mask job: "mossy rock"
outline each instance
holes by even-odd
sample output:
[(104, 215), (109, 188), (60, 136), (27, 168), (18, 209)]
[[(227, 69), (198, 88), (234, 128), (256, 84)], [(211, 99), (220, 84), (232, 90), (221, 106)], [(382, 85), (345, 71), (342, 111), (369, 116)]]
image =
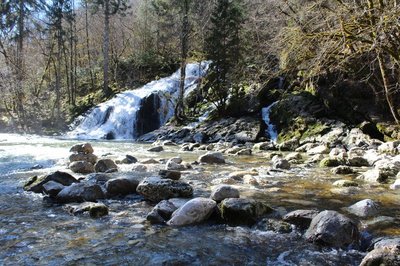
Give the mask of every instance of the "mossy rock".
[(384, 136), (384, 141), (390, 141), (399, 140), (400, 138), (400, 127), (399, 125), (395, 125), (384, 123), (377, 123), (376, 126), (379, 132), (381, 132)]
[(341, 165), (341, 161), (340, 161), (337, 159), (327, 158), (325, 158), (321, 160), (319, 164), (320, 167), (335, 167)]

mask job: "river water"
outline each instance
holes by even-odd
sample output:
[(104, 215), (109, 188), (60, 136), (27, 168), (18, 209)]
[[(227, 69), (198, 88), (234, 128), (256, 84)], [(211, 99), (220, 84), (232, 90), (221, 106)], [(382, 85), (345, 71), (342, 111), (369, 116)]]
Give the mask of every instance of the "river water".
[[(217, 224), (207, 224), (176, 228), (165, 226), (148, 224), (144, 219), (153, 206), (135, 194), (121, 199), (104, 200), (110, 209), (110, 214), (100, 219), (93, 219), (88, 216), (71, 216), (60, 206), (47, 206), (40, 195), (24, 192), (22, 187), (29, 177), (48, 173), (58, 170), (67, 171), (69, 148), (79, 141), (43, 137), (0, 134), (0, 265), (358, 265), (365, 255), (362, 251), (324, 248), (305, 242), (300, 232), (282, 234), (248, 227), (233, 227)], [(184, 172), (182, 179), (192, 184), (195, 189), (195, 196), (209, 196), (213, 180), (227, 176), (232, 171), (256, 169), (259, 173), (259, 179), (266, 181), (258, 186), (240, 184), (241, 197), (255, 198), (267, 203), (281, 213), (297, 209), (332, 209), (345, 213), (342, 208), (367, 197), (381, 202), (382, 208), (380, 215), (393, 217), (397, 222), (370, 232), (373, 236), (399, 234), (398, 223), (400, 215), (398, 208), (400, 201), (399, 195), (391, 191), (385, 186), (363, 185), (359, 190), (336, 191), (331, 183), (344, 177), (332, 176), (327, 170), (304, 165), (294, 166), (290, 171), (273, 173), (268, 171), (269, 161), (262, 155), (238, 157), (227, 157), (229, 163), (223, 166), (194, 166), (193, 170)], [(158, 154), (147, 152), (149, 145), (130, 142), (96, 141), (92, 143), (97, 156), (107, 155), (111, 158), (117, 158), (128, 153), (141, 160), (149, 158), (166, 159), (179, 155), (187, 162), (193, 162), (202, 152), (179, 152), (179, 147), (166, 146), (166, 151)], [(132, 175), (128, 166), (120, 166), (119, 174)], [(35, 170), (31, 168), (39, 165), (44, 168)], [(362, 226), (366, 221), (360, 221)]]

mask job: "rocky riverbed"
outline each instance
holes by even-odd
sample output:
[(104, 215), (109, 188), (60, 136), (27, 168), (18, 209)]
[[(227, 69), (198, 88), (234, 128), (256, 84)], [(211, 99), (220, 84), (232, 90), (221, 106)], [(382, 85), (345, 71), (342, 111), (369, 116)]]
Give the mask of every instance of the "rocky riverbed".
[(279, 144), (264, 142), (254, 143), (247, 140), (225, 142), (220, 139), (214, 143), (191, 142), (162, 140), (155, 141), (152, 145), (122, 142), (106, 142), (78, 143), (74, 141), (3, 135), (0, 141), (2, 174), (0, 196), (3, 203), (2, 209), (0, 239), (3, 247), (0, 256), (4, 264), (87, 264), (101, 261), (105, 264), (166, 265), (237, 265), (374, 265), (377, 261), (392, 265), (399, 264), (399, 197), (400, 142), (383, 142), (371, 138), (358, 129), (348, 130), (338, 127), (303, 141), (295, 138)]

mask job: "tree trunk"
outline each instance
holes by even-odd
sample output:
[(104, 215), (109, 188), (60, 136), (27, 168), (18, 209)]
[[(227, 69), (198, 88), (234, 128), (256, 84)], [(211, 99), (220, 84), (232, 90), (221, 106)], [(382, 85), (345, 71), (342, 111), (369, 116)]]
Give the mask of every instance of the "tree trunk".
[(91, 82), (91, 89), (93, 90), (95, 86), (94, 75), (93, 76), (92, 65), (90, 49), (89, 31), (88, 12), (88, 8), (87, 1), (84, 1), (85, 5), (85, 23), (86, 41), (86, 49), (88, 60), (89, 70)]
[(103, 76), (104, 80), (103, 87), (103, 95), (105, 96), (109, 96), (110, 92), (109, 85), (109, 46), (110, 39), (109, 41), (110, 25), (110, 0), (105, 0), (104, 3), (104, 29), (103, 50)]
[(18, 23), (17, 27), (18, 31), (17, 41), (16, 70), (16, 77), (17, 81), (16, 92), (15, 98), (16, 98), (17, 115), (20, 121), (20, 126), (24, 129), (26, 125), (25, 110), (23, 104), (24, 94), (23, 90), (24, 84), (23, 85), (24, 77), (24, 47), (23, 43), (24, 39), (25, 15), (24, 4), (24, 0), (19, 0), (19, 6)]

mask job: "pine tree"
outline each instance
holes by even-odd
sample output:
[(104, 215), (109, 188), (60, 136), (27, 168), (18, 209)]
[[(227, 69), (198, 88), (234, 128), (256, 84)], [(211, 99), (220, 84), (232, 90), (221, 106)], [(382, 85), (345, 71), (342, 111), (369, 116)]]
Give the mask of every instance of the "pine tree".
[(209, 74), (205, 86), (207, 90), (207, 99), (215, 104), (220, 114), (225, 112), (227, 102), (232, 88), (236, 87), (235, 72), (239, 65), (241, 56), (241, 46), (240, 35), (243, 22), (243, 10), (238, 1), (234, 0), (218, 0), (216, 7), (211, 18), (211, 26), (208, 37), (206, 39), (206, 49), (207, 58), (212, 61)]

